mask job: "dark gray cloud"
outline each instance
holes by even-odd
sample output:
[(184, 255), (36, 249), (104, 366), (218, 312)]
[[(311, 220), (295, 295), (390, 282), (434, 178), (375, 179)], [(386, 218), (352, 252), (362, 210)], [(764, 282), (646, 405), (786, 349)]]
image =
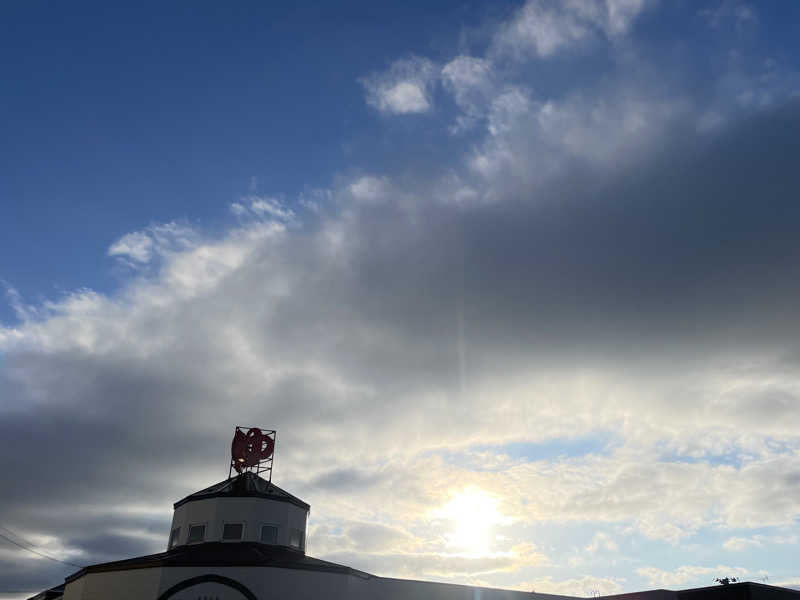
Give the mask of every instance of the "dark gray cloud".
[(315, 487), (333, 491), (339, 493), (349, 493), (347, 491), (360, 490), (375, 484), (379, 482), (382, 477), (380, 473), (371, 473), (356, 469), (336, 469), (324, 473), (318, 476), (311, 481), (309, 485), (313, 488)]

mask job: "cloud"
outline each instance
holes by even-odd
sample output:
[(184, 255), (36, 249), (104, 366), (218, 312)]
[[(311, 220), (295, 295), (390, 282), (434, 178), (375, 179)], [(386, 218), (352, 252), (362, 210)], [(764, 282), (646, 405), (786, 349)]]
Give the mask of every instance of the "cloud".
[(757, 12), (750, 3), (739, 0), (721, 0), (715, 7), (701, 9), (699, 13), (707, 22), (710, 27), (715, 28), (719, 28), (727, 24), (733, 24), (740, 29), (746, 26), (756, 24), (758, 21)]
[(232, 203), (230, 207), (231, 212), (238, 217), (243, 218), (260, 218), (270, 220), (279, 223), (292, 223), (296, 217), (295, 211), (285, 206), (279, 199), (267, 196), (250, 195), (241, 198), (240, 201)]
[(393, 547), (401, 543), (407, 543), (410, 535), (400, 529), (378, 524), (368, 523), (358, 523), (348, 528), (347, 535), (352, 542), (354, 547), (360, 548), (365, 552), (383, 551)]
[(600, 551), (616, 552), (618, 549), (617, 543), (607, 534), (601, 532), (597, 532), (590, 543), (586, 548), (586, 551), (593, 553)]
[(494, 52), (498, 54), (509, 54), (521, 60), (531, 54), (543, 59), (583, 42), (588, 38), (598, 35), (613, 38), (625, 34), (648, 3), (644, 0), (602, 0), (555, 2), (547, 0), (528, 0), (504, 26), (494, 36)]
[(354, 201), (366, 203), (376, 203), (380, 202), (386, 198), (389, 192), (389, 184), (386, 178), (382, 178), (368, 175), (359, 178), (349, 184), (347, 189)]
[(452, 131), (456, 132), (473, 126), (477, 120), (482, 117), (491, 98), (496, 94), (495, 85), (495, 76), (491, 62), (487, 59), (461, 55), (453, 59), (441, 68), (441, 76), (445, 89), (452, 94), (455, 101), (462, 112), (458, 117)]
[(351, 565), (374, 574), (410, 578), (423, 578), (441, 580), (456, 578), (485, 576), (489, 574), (518, 572), (523, 567), (537, 564), (545, 559), (539, 554), (521, 556), (514, 553), (490, 556), (475, 557), (452, 554), (434, 553), (406, 553), (372, 554), (366, 552), (338, 553), (326, 555), (329, 560)]
[(735, 551), (740, 551), (755, 547), (762, 547), (774, 545), (794, 544), (798, 543), (798, 535), (766, 535), (758, 534), (747, 537), (742, 537), (736, 536), (729, 538), (723, 543), (723, 547), (728, 550)]
[(590, 576), (560, 580), (555, 580), (550, 576), (539, 578), (519, 585), (517, 589), (545, 594), (549, 594), (588, 597), (600, 595), (604, 596), (618, 594), (623, 591), (622, 580), (604, 577)]
[(433, 62), (425, 58), (411, 57), (412, 58), (395, 60), (387, 71), (380, 73), (375, 73), (360, 80), (366, 91), (366, 100), (369, 105), (386, 114), (400, 114), (423, 113), (428, 112), (432, 107), (432, 87), (436, 80), (436, 68)]
[(128, 266), (140, 268), (149, 263), (154, 257), (189, 248), (195, 243), (194, 232), (189, 226), (171, 222), (163, 224), (154, 225), (144, 230), (130, 233), (124, 235), (110, 246), (108, 250), (108, 255), (119, 259)]
[(467, 103), (469, 94), (475, 91), (486, 93), (491, 85), (492, 70), (491, 63), (486, 59), (460, 55), (449, 62), (442, 68), (441, 73), (444, 81), (454, 94), (460, 103)]
[(528, 88), (508, 86), (490, 101), (487, 118), (487, 135), (482, 146), (476, 147), (471, 158), (471, 166), (475, 173), (493, 180), (504, 177), (531, 183), (545, 180), (561, 169), (590, 165), (612, 168), (651, 150), (647, 146), (657, 139), (662, 140), (671, 127), (686, 127), (687, 116), (693, 113), (691, 101), (678, 95), (654, 94), (643, 85), (627, 86), (620, 81), (604, 88), (570, 93), (557, 100), (537, 100)]
[[(399, 525), (424, 546), (363, 563), (402, 574), (499, 572), (517, 563), (507, 555), (521, 539), (500, 540), (490, 561), (447, 557), (445, 528), (432, 529), (423, 518), (432, 507), (446, 505), (449, 490), (470, 484), (504, 499), (499, 510), (519, 523), (620, 523), (649, 538), (678, 542), (707, 526), (745, 528), (790, 524), (800, 513), (798, 505), (796, 335), (793, 307), (800, 293), (792, 276), (797, 215), (791, 191), (800, 183), (788, 151), (800, 126), (799, 108), (791, 106), (744, 123), (710, 142), (685, 138), (615, 175), (578, 171), (526, 187), (493, 180), (497, 202), (465, 205), (430, 200), (439, 180), (399, 188), (389, 179), (343, 178), (319, 213), (305, 214), (296, 230), (253, 215), (215, 238), (199, 230), (183, 231), (173, 243), (173, 227), (146, 229), (163, 263), (112, 297), (85, 291), (25, 313), (30, 317), (4, 330), (0, 393), (13, 401), (3, 404), (2, 434), (9, 445), (28, 449), (0, 464), (9, 480), (1, 511), (28, 533), (49, 532), (89, 553), (81, 532), (104, 524), (126, 532), (147, 524), (166, 532), (170, 502), (227, 474), (213, 467), (230, 440), (220, 421), (265, 423), (281, 430), (279, 483), (313, 503), (315, 519)], [(513, 462), (497, 472), (456, 467), (437, 454), (481, 445), (552, 439), (612, 431), (623, 443), (612, 454)], [(44, 476), (55, 493), (41, 496), (37, 482)], [(368, 196), (380, 188), (381, 203), (357, 201)], [(739, 465), (715, 461), (733, 452)], [(48, 444), (29, 444), (32, 430)], [(98, 546), (92, 546), (91, 560), (103, 560)], [(146, 537), (139, 547), (160, 548)]]
[(673, 571), (667, 571), (652, 567), (645, 567), (637, 569), (637, 573), (648, 578), (650, 584), (659, 588), (684, 587), (688, 585), (713, 585), (715, 577), (725, 577), (732, 576), (740, 578), (751, 573), (745, 568), (720, 565), (713, 567), (707, 567), (692, 565), (684, 565)]
[(123, 236), (109, 248), (108, 253), (111, 256), (120, 256), (127, 257), (137, 262), (144, 263), (149, 262), (152, 255), (153, 240), (146, 232), (133, 232)]

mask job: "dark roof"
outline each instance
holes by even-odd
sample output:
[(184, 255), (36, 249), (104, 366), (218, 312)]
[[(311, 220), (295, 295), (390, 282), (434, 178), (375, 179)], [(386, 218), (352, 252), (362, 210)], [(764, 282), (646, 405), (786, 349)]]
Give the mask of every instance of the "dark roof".
[(606, 596), (602, 596), (603, 600), (800, 600), (800, 591), (789, 588), (774, 586), (751, 582), (741, 582), (733, 584), (709, 586), (676, 591), (660, 589)]
[(64, 593), (65, 587), (66, 584), (61, 584), (57, 586), (41, 592), (30, 598), (27, 600), (56, 600), (62, 598)]
[(201, 544), (180, 546), (166, 552), (123, 560), (87, 566), (66, 578), (67, 583), (89, 573), (93, 573), (159, 567), (182, 567), (189, 566), (218, 567), (251, 566), (296, 569), (353, 575), (360, 577), (373, 577), (368, 574), (345, 566), (307, 556), (301, 551), (284, 546), (275, 546), (252, 542), (225, 543), (221, 542), (211, 542)]
[(800, 591), (789, 588), (774, 586), (751, 582), (741, 582), (725, 585), (718, 585), (701, 588), (697, 588), (678, 591), (677, 596), (678, 600), (800, 600)]
[(218, 497), (259, 497), (274, 500), (288, 502), (306, 510), (310, 510), (310, 505), (268, 481), (250, 472), (245, 472), (232, 478), (223, 481), (185, 497), (174, 504), (175, 509), (188, 502)]
[(610, 595), (599, 597), (605, 600), (675, 600), (676, 596), (676, 592), (672, 590), (662, 589), (653, 589), (655, 590), (650, 590)]

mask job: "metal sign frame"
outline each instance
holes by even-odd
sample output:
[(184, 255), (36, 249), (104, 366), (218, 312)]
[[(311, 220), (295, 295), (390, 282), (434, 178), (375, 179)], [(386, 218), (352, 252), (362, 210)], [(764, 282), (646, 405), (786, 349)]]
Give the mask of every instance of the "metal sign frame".
[(238, 473), (251, 472), (260, 477), (262, 473), (269, 473), (265, 477), (270, 483), (272, 474), (277, 431), (255, 427), (236, 426), (231, 448), (231, 461), (229, 467), (229, 480), (234, 470)]

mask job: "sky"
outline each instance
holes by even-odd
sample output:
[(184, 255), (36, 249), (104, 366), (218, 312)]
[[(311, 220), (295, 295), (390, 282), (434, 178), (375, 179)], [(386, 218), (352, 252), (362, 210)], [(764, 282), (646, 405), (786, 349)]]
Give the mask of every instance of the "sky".
[[(0, 8), (0, 302), (0, 532), (61, 561), (82, 565), (162, 551), (166, 545), (173, 501), (227, 477), (230, 441), (235, 424), (277, 429), (274, 482), (311, 504), (307, 553), (380, 575), (586, 596), (650, 589), (704, 586), (723, 576), (800, 586), (800, 415), (800, 170), (800, 4), (786, 2), (611, 0), (509, 2), (291, 3), (99, 3), (4, 2)], [(0, 541), (0, 598), (20, 598), (61, 581), (76, 569)]]

